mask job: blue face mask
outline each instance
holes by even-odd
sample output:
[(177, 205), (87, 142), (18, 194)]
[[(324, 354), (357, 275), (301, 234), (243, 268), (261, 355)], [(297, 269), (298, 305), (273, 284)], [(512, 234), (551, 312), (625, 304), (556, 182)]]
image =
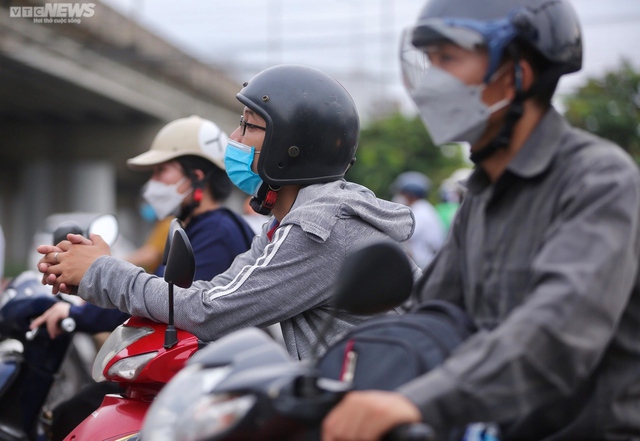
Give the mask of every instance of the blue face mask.
[(152, 223), (158, 220), (154, 210), (153, 207), (147, 202), (145, 202), (141, 204), (139, 209), (141, 217), (146, 221), (150, 223)]
[(233, 184), (249, 195), (255, 195), (263, 182), (259, 175), (253, 172), (251, 166), (254, 156), (255, 147), (251, 147), (233, 140), (229, 139), (227, 145), (225, 152), (225, 164), (226, 172)]

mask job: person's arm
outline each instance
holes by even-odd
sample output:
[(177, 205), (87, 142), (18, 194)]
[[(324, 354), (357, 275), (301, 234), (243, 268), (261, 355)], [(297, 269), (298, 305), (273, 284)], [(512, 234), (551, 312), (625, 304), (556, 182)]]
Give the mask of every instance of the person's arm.
[(80, 305), (73, 305), (64, 301), (57, 301), (52, 297), (53, 304), (47, 310), (43, 312), (30, 323), (30, 329), (34, 329), (40, 326), (45, 325), (51, 339), (55, 338), (63, 332), (60, 326), (60, 322), (64, 319), (70, 317), (74, 319), (76, 323), (76, 331), (94, 334), (94, 333), (112, 331), (130, 316), (116, 309), (106, 309), (87, 303)]
[[(209, 282), (196, 281), (190, 289), (175, 288), (175, 323), (177, 327), (193, 333), (203, 340), (213, 340), (231, 331), (251, 326), (266, 326), (289, 318), (327, 302), (332, 292), (331, 286), (346, 252), (344, 244), (329, 240), (325, 242), (313, 240), (296, 225), (287, 225), (279, 228), (270, 243), (263, 235), (255, 241), (251, 249), (237, 258), (229, 269)], [(162, 279), (145, 274), (142, 270), (124, 261), (110, 257), (101, 257), (93, 263), (81, 281), (78, 294), (85, 299), (102, 307), (115, 307), (133, 315), (147, 317), (164, 323), (168, 318), (167, 285)]]

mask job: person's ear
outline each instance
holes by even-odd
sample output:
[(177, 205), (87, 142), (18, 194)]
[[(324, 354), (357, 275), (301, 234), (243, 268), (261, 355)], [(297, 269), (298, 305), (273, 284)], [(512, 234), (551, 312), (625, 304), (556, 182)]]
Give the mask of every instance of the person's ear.
[(535, 74), (533, 69), (530, 63), (526, 59), (522, 59), (519, 64), (520, 64), (522, 75), (522, 85), (523, 91), (528, 91), (534, 83), (535, 79)]
[(198, 181), (202, 181), (203, 180), (205, 175), (203, 171), (199, 169), (194, 169), (193, 172), (193, 174)]

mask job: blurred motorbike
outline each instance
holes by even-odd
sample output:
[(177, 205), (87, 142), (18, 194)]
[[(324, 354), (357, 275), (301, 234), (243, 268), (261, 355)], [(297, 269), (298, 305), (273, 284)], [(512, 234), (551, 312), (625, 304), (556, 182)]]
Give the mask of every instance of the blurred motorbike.
[[(305, 362), (292, 361), (280, 345), (276, 344), (257, 328), (248, 328), (230, 334), (209, 345), (187, 362), (187, 367), (177, 374), (161, 392), (152, 405), (145, 420), (141, 435), (143, 441), (163, 441), (180, 440), (187, 441), (250, 440), (319, 440), (322, 420), (350, 389), (349, 383), (323, 378), (316, 366), (316, 360)], [(372, 245), (347, 256), (337, 280), (334, 303), (337, 308), (361, 314), (385, 311), (407, 299), (412, 288), (412, 272), (406, 256), (397, 245), (386, 242)], [(394, 428), (385, 439), (433, 441), (433, 432), (427, 425), (411, 424)], [(327, 322), (322, 336), (333, 323)]]
[[(42, 328), (28, 330), (31, 320), (40, 315), (58, 301), (70, 301), (70, 297), (52, 295), (50, 287), (42, 286), (40, 274), (34, 271), (25, 271), (12, 280), (0, 295), (0, 441), (35, 440), (43, 436), (48, 422), (43, 415), (60, 401), (69, 397), (90, 380), (87, 368), (87, 358), (96, 355), (92, 344), (74, 335), (75, 323), (72, 318), (65, 319), (59, 324), (64, 333), (52, 340)], [(93, 233), (101, 235), (111, 244), (117, 236), (117, 221), (114, 216), (83, 213), (61, 215), (60, 219), (64, 219), (48, 240), (57, 243), (69, 233), (88, 235)]]
[(173, 323), (173, 285), (185, 288), (191, 286), (195, 272), (195, 260), (189, 240), (179, 221), (175, 218), (171, 224), (163, 261), (166, 265), (164, 274), (164, 278), (168, 285), (169, 305), (169, 323), (165, 324), (138, 317), (132, 317), (113, 331), (101, 348), (94, 362), (92, 375), (95, 382), (110, 381), (119, 383), (123, 389), (123, 394), (107, 394), (99, 407), (67, 436), (64, 440), (137, 440), (142, 426), (143, 420), (152, 402), (164, 386), (184, 365), (191, 355), (201, 347), (202, 343), (193, 335), (185, 331), (176, 329)]

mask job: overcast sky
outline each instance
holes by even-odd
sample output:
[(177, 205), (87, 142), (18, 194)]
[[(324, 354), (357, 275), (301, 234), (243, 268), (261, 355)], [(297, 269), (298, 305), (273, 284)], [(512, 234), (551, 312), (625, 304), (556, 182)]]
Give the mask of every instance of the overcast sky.
[[(401, 84), (398, 57), (398, 47), (401, 30), (414, 23), (425, 0), (181, 0), (102, 0), (159, 35), (205, 62), (224, 68), (241, 83), (268, 66), (283, 63), (306, 64), (320, 69), (341, 81), (354, 97), (363, 116), (369, 115), (380, 97), (391, 98), (399, 102), (403, 108), (410, 109), (411, 105)], [(561, 80), (559, 95), (570, 93), (588, 77), (599, 76), (604, 72), (618, 67), (624, 56), (640, 69), (640, 0), (571, 0), (582, 23), (585, 49), (583, 71)]]

